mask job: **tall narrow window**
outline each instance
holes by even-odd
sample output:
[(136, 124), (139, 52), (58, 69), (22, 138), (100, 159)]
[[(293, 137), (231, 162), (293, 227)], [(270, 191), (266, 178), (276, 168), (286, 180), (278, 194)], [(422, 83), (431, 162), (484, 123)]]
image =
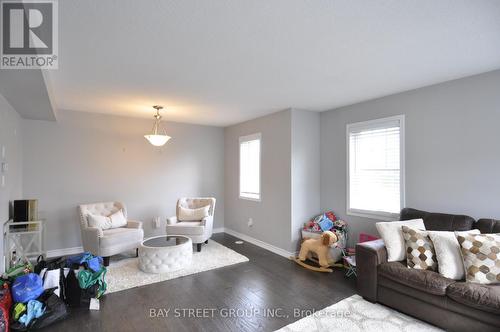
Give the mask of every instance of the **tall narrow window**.
[(260, 201), (261, 196), (260, 187), (260, 168), (261, 134), (259, 133), (247, 136), (240, 137), (239, 141), (240, 147), (240, 198)]
[(399, 213), (404, 204), (404, 115), (359, 123), (350, 124), (347, 126), (348, 158), (347, 210), (348, 214), (372, 217), (382, 219), (390, 219)]

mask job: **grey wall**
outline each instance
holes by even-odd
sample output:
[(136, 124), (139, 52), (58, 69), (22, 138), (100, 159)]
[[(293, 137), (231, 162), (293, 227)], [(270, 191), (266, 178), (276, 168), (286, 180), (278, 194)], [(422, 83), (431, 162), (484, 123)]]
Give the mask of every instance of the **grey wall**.
[(363, 230), (377, 235), (374, 224), (377, 220), (346, 216), (346, 140), (345, 136), (346, 124), (401, 114), (405, 114), (406, 136), (406, 206), (438, 212), (463, 213), (476, 217), (493, 217), (500, 218), (500, 129), (500, 71), (492, 72), (398, 94), (322, 113), (321, 120), (321, 209), (332, 209), (342, 218), (347, 220), (351, 228), (351, 241), (356, 240), (359, 232)]
[[(225, 227), (273, 245), (289, 252), (296, 252), (302, 224), (320, 211), (320, 117), (319, 113), (293, 109), (283, 111), (225, 128)], [(261, 202), (239, 199), (239, 137), (260, 132), (262, 135), (261, 172)], [(248, 227), (248, 218), (253, 218), (254, 227)]]
[[(218, 199), (215, 227), (226, 227), (289, 251), (295, 250), (298, 232), (303, 222), (319, 211), (333, 209), (339, 217), (347, 220), (351, 228), (351, 244), (361, 231), (376, 234), (373, 219), (346, 216), (346, 151), (345, 132), (346, 124), (400, 114), (406, 115), (406, 205), (427, 210), (469, 214), (475, 217), (500, 217), (500, 176), (499, 125), (500, 121), (500, 70), (489, 73), (419, 89), (317, 114), (304, 111), (288, 110), (225, 128), (219, 128), (166, 122), (167, 132), (175, 138), (162, 148), (154, 148), (141, 136), (152, 128), (149, 120), (65, 111), (58, 113), (58, 122), (22, 120), (22, 135), (15, 135), (15, 130), (20, 124), (19, 118), (5, 100), (0, 99), (0, 140), (7, 142), (10, 167), (8, 177), (14, 182), (6, 189), (0, 189), (0, 217), (5, 218), (8, 210), (3, 203), (21, 196), (40, 199), (40, 214), (47, 219), (46, 245), (48, 250), (80, 246), (80, 237), (76, 207), (80, 203), (122, 199), (128, 206), (130, 217), (144, 220), (147, 235), (164, 233), (164, 218), (173, 214), (177, 196), (212, 195)], [(257, 132), (262, 133), (262, 202), (238, 199), (238, 137)], [(153, 229), (151, 219), (160, 215), (163, 223), (161, 229)], [(247, 227), (248, 218), (254, 218), (254, 227)]]
[[(166, 122), (165, 126), (168, 134), (174, 138), (163, 147), (159, 148), (151, 146), (142, 136), (151, 130), (152, 121), (148, 120), (79, 112), (59, 111), (58, 122), (23, 120), (24, 160), (24, 175), (23, 188), (25, 197), (39, 198), (40, 215), (47, 219), (46, 246), (48, 250), (77, 247), (81, 245), (77, 204), (114, 200), (123, 201), (127, 206), (130, 218), (144, 221), (146, 236), (164, 233), (165, 217), (175, 215), (175, 203), (179, 196), (213, 196), (218, 199), (215, 217), (215, 227), (222, 227), (224, 223), (224, 196), (223, 192), (224, 156), (224, 133), (222, 128)], [(153, 216), (161, 216), (162, 226), (158, 229), (151, 228)]]
[[(252, 237), (286, 250), (290, 250), (291, 213), (291, 112), (287, 110), (225, 128), (225, 227)], [(261, 202), (239, 199), (239, 137), (259, 132), (262, 134), (261, 149)], [(253, 227), (247, 227), (248, 218), (253, 218)]]
[[(9, 201), (22, 198), (22, 140), (20, 132), (20, 125), (21, 119), (17, 113), (2, 95), (0, 95), (0, 162), (8, 162), (8, 171), (4, 173), (0, 172), (0, 176), (5, 175), (5, 187), (0, 186), (0, 229), (2, 235), (3, 233), (3, 225), (9, 218)], [(3, 236), (0, 236), (0, 257), (3, 257)], [(5, 146), (5, 159), (1, 154), (2, 146)], [(3, 271), (3, 259), (0, 259), (0, 271)]]
[[(0, 172), (0, 176), (4, 174), (5, 180), (5, 186), (0, 188), (0, 222), (3, 223), (9, 219), (9, 201), (15, 199), (21, 198), (22, 194), (22, 142), (20, 130), (21, 119), (17, 113), (1, 94), (0, 97), (0, 162), (8, 162), (8, 171), (4, 173)], [(1, 153), (2, 147), (5, 147), (5, 158), (2, 158)]]
[(300, 231), (304, 223), (312, 217), (320, 212), (320, 113), (300, 110), (292, 110), (292, 119), (291, 123), (292, 129), (292, 166), (292, 213), (291, 236), (291, 251), (298, 250), (299, 240), (301, 235)]

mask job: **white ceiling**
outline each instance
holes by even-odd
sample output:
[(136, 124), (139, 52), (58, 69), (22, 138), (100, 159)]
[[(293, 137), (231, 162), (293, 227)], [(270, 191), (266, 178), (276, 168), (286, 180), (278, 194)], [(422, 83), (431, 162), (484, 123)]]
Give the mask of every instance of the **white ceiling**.
[(279, 0), (240, 1), (230, 0), (146, 0), (121, 0), (91, 1), (59, 0), (59, 32), (60, 44), (59, 69), (49, 73), (52, 102), (58, 109), (152, 117), (151, 105), (159, 103), (166, 107), (165, 120), (224, 126), (250, 119), (289, 107), (321, 111), (411, 89), (500, 68), (500, 1), (464, 0), (374, 0), (354, 1), (320, 0), (313, 1)]
[(0, 93), (18, 113), (22, 117), (28, 119), (38, 120), (55, 121), (56, 119), (53, 106), (50, 99), (50, 90), (47, 90), (44, 75), (41, 70), (15, 70), (0, 70)]

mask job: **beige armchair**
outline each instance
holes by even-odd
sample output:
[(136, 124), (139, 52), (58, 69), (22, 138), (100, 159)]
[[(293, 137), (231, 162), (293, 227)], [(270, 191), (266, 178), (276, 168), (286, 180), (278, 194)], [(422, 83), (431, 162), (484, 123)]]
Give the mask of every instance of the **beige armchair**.
[[(201, 251), (201, 247), (202, 243), (208, 243), (208, 239), (212, 236), (216, 198), (205, 198), (199, 197), (197, 198), (181, 198), (177, 201), (176, 212), (176, 216), (167, 218), (167, 222), (166, 231), (167, 235), (183, 235), (191, 238), (192, 242), (197, 244), (197, 252)], [(208, 204), (210, 207), (208, 216), (201, 220), (195, 221), (179, 221), (178, 219), (180, 206), (191, 209), (195, 209), (207, 206)]]
[[(143, 241), (144, 233), (142, 227), (142, 222), (127, 219), (127, 211), (125, 205), (119, 202), (105, 202), (103, 203), (85, 204), (78, 207), (80, 218), (80, 222), (82, 241), (84, 250), (104, 258), (104, 265), (109, 265), (109, 257), (128, 250), (137, 249)], [(121, 209), (127, 221), (127, 225), (124, 227), (113, 228), (104, 230), (96, 227), (89, 227), (87, 217), (89, 214), (105, 216), (108, 216), (120, 210)]]

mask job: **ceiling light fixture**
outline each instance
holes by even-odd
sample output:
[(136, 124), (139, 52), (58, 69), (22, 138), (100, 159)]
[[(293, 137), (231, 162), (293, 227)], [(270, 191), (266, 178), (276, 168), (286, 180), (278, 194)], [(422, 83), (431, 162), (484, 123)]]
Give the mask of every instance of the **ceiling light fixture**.
[(162, 146), (167, 143), (167, 142), (171, 137), (166, 134), (165, 130), (161, 130), (160, 125), (161, 118), (160, 111), (164, 107), (157, 105), (156, 105), (152, 107), (156, 110), (156, 114), (154, 115), (155, 121), (154, 126), (153, 124), (152, 134), (146, 135), (143, 136), (153, 145), (156, 146)]

